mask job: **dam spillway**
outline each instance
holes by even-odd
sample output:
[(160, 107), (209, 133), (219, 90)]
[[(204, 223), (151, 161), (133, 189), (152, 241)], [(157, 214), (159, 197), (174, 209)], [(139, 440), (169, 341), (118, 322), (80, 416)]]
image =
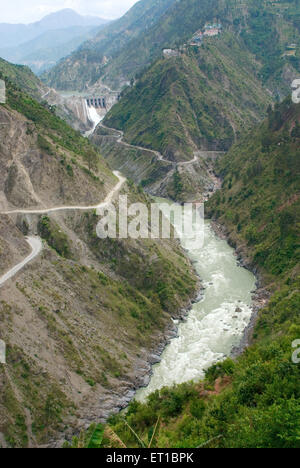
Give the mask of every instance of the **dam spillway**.
[(106, 109), (107, 107), (106, 97), (95, 97), (93, 98), (87, 98), (86, 101), (88, 107), (93, 107), (97, 108)]

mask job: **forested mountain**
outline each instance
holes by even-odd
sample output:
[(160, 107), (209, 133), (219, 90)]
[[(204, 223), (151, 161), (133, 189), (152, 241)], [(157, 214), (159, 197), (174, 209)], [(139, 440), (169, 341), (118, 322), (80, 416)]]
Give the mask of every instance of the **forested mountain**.
[[(299, 71), (299, 32), (297, 28), (297, 20), (299, 13), (299, 1), (293, 1), (288, 4), (252, 1), (248, 3), (216, 0), (211, 2), (188, 0), (183, 0), (171, 6), (155, 25), (128, 45), (126, 49), (105, 68), (106, 78), (110, 73), (123, 74), (123, 65), (132, 63), (131, 58), (138, 65), (156, 59), (145, 71), (138, 72), (136, 78), (122, 93), (122, 98), (105, 117), (105, 125), (124, 131), (126, 141), (132, 144), (157, 150), (168, 160), (175, 163), (192, 160), (200, 151), (227, 151), (242, 133), (264, 117), (269, 104), (289, 94), (293, 79), (297, 78)], [(194, 186), (194, 199), (198, 198), (197, 176), (181, 166), (181, 170), (175, 175), (177, 179), (177, 198), (181, 201), (191, 199)], [(148, 171), (142, 181), (139, 175), (144, 164), (144, 158), (134, 158), (133, 165), (136, 169), (133, 179), (150, 190), (154, 183), (160, 183), (162, 171)], [(211, 37), (207, 35), (192, 39), (195, 31), (205, 31), (205, 25), (214, 21), (220, 24), (218, 34)], [(129, 156), (115, 158), (113, 148), (110, 154), (107, 147), (103, 146), (99, 145), (117, 169)], [(169, 196), (173, 192), (174, 178), (170, 175), (168, 180), (160, 194)], [(168, 47), (163, 54), (162, 47)]]
[[(243, 39), (246, 49), (253, 53), (261, 64), (261, 79), (270, 86), (274, 92), (281, 92), (283, 82), (293, 68), (299, 67), (299, 46), (295, 57), (283, 57), (287, 46), (295, 41), (299, 32), (299, 0), (270, 2), (266, 0), (251, 0), (246, 3), (241, 0), (183, 0), (175, 2), (163, 0), (153, 2), (145, 0), (136, 4), (130, 12), (118, 22), (104, 29), (94, 41), (86, 44), (78, 51), (62, 62), (45, 77), (46, 81), (57, 88), (66, 89), (82, 88), (87, 84), (94, 84), (100, 78), (109, 84), (117, 86), (129, 80), (160, 56), (163, 48), (173, 48), (189, 40), (195, 32), (204, 26), (206, 22), (220, 21), (224, 29)], [(114, 33), (120, 24), (121, 38)], [(130, 17), (135, 21), (127, 21)], [(152, 9), (154, 3), (157, 7)], [(123, 38), (126, 30), (125, 41)], [(116, 37), (117, 47), (114, 41)], [(83, 65), (78, 67), (79, 62)], [(106, 59), (102, 62), (104, 55)]]
[(269, 107), (269, 117), (258, 129), (253, 131), (242, 139), (239, 144), (233, 146), (229, 153), (217, 164), (216, 168), (223, 178), (223, 193), (217, 194), (209, 204), (209, 211), (230, 228), (233, 242), (235, 237), (242, 240), (251, 247), (252, 259), (259, 267), (274, 276), (293, 278), (299, 271), (299, 232), (300, 212), (299, 208), (300, 186), (300, 106), (292, 103), (290, 97), (281, 104), (277, 104), (273, 112)]
[(111, 127), (123, 130), (128, 141), (134, 144), (159, 150), (167, 159), (177, 161), (193, 159), (193, 152), (198, 149), (224, 151), (228, 150), (242, 131), (248, 128), (264, 116), (271, 97), (258, 80), (259, 69), (255, 64), (252, 56), (245, 48), (242, 41), (237, 41), (229, 31), (218, 38), (207, 39), (201, 48), (189, 46), (176, 57), (159, 59), (139, 80), (136, 85), (124, 92), (120, 101), (105, 118), (105, 124)]
[[(43, 76), (46, 83), (63, 90), (83, 90), (99, 83), (120, 90), (120, 99), (88, 140), (56, 115), (57, 109), (43, 100), (49, 91), (29, 69), (0, 60), (0, 78), (6, 81), (8, 102), (0, 105), (0, 270), (1, 276), (30, 253), (26, 236), (37, 236), (43, 242), (40, 255), (0, 290), (0, 337), (7, 345), (7, 366), (0, 366), (0, 445), (7, 447), (59, 446), (81, 432), (69, 445), (83, 448), (93, 433), (96, 447), (152, 447), (300, 448), (300, 366), (291, 358), (300, 334), (300, 105), (291, 102), (291, 82), (299, 76), (299, 0), (141, 0), (122, 18), (103, 28), (97, 35)], [(223, 353), (221, 339), (216, 344), (225, 360), (207, 369), (205, 379), (155, 391), (144, 405), (133, 400), (125, 413), (115, 414), (132, 400), (135, 389), (147, 384), (152, 367), (169, 340), (177, 334), (176, 325), (194, 300), (202, 302), (208, 282), (199, 294), (200, 286), (193, 267), (177, 241), (164, 239), (99, 239), (96, 234), (97, 211), (77, 209), (81, 206), (93, 206), (112, 194), (118, 181), (111, 169), (119, 169), (128, 179), (120, 190), (132, 202), (151, 203), (148, 193), (182, 202), (204, 200), (211, 227), (237, 251), (231, 252), (234, 266), (249, 268), (257, 278), (257, 290), (248, 292), (253, 314), (239, 348)], [(242, 310), (229, 296), (222, 305), (229, 315), (233, 306), (233, 333)], [(213, 291), (232, 279), (213, 268), (213, 275), (222, 277), (221, 283), (210, 282)], [(90, 424), (106, 421), (96, 431), (80, 432)], [(66, 205), (77, 210), (48, 211)], [(223, 250), (212, 254), (225, 263)], [(45, 209), (45, 213), (28, 213), (23, 210)], [(2, 214), (8, 210), (18, 210), (14, 215)], [(224, 320), (217, 318), (223, 331)], [(207, 319), (205, 305), (201, 313)]]
[(24, 66), (17, 66), (10, 63), (0, 58), (0, 73), (6, 78), (7, 78), (19, 86), (26, 93), (37, 100), (40, 100), (42, 95), (44, 95), (48, 91), (48, 87), (42, 83), (39, 79), (28, 67)]
[(74, 109), (73, 103), (63, 98), (54, 90), (50, 90), (32, 71), (29, 67), (22, 65), (14, 65), (0, 58), (0, 72), (5, 78), (14, 83), (24, 92), (40, 103), (48, 104), (57, 115), (65, 120), (76, 129), (87, 130), (83, 121), (79, 119), (77, 113), (75, 113), (76, 109), (76, 104)]

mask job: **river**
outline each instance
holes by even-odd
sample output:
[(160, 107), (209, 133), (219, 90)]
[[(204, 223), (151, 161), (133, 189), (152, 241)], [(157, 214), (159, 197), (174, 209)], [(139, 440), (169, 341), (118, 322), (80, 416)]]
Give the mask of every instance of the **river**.
[[(231, 354), (232, 350), (240, 344), (246, 328), (252, 318), (252, 293), (256, 286), (256, 278), (252, 273), (238, 264), (234, 249), (230, 247), (226, 240), (219, 238), (212, 229), (210, 221), (206, 221), (204, 227), (204, 245), (195, 251), (194, 242), (182, 237), (181, 242), (194, 265), (204, 287), (203, 294), (197, 303), (193, 305), (186, 321), (178, 324), (178, 336), (165, 349), (161, 357), (161, 362), (153, 367), (153, 374), (148, 386), (139, 390), (134, 397), (139, 401), (145, 401), (148, 395), (161, 388), (203, 378), (206, 370), (212, 365), (223, 360)], [(94, 122), (94, 128), (86, 134), (92, 134), (97, 125), (102, 119), (94, 108), (87, 108), (90, 120)], [(160, 208), (164, 211), (164, 202)], [(160, 199), (156, 201), (164, 201)]]
[(136, 395), (137, 401), (144, 401), (148, 395), (165, 386), (169, 386), (203, 378), (206, 370), (212, 365), (230, 356), (233, 348), (239, 345), (252, 316), (252, 293), (255, 288), (256, 280), (255, 276), (246, 269), (238, 265), (236, 256), (234, 251), (225, 240), (220, 239), (214, 232), (209, 221), (205, 221), (205, 227), (204, 246), (197, 250), (189, 249), (189, 241), (183, 238), (185, 246), (205, 289), (202, 296), (197, 303), (193, 305), (186, 321), (179, 324), (177, 338), (173, 339), (163, 352), (161, 362), (153, 367), (153, 374), (149, 385), (145, 388), (139, 390)]

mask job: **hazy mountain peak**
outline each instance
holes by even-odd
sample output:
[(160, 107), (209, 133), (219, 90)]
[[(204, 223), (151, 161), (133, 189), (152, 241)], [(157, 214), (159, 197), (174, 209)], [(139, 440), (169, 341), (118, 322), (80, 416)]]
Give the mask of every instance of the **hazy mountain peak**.
[(98, 25), (103, 24), (108, 21), (96, 16), (83, 16), (78, 13), (70, 8), (66, 8), (49, 14), (47, 15), (39, 21), (28, 26), (43, 27), (49, 29), (59, 29), (63, 27), (77, 26)]
[(39, 21), (27, 25), (23, 24), (10, 24), (0, 23), (0, 57), (15, 63), (28, 65), (37, 73), (47, 69), (52, 66), (61, 58), (69, 54), (74, 50), (83, 42), (88, 39), (92, 38), (95, 33), (109, 22), (97, 16), (83, 16), (71, 9), (67, 8), (50, 14), (46, 16)]
[(14, 24), (0, 23), (0, 48), (15, 47), (29, 41), (46, 32), (55, 30), (64, 29), (77, 26), (84, 27), (90, 26), (91, 27), (97, 27), (109, 22), (108, 21), (99, 17), (89, 16), (83, 16), (71, 9), (63, 9), (45, 16), (41, 20), (27, 25), (23, 24)]

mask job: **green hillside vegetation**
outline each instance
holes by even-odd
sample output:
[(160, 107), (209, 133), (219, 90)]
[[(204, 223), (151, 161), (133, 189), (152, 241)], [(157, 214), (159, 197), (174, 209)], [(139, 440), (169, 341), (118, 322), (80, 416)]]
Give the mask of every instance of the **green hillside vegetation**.
[[(252, 1), (247, 3), (227, 1), (202, 2), (200, 8), (197, 1), (185, 0), (173, 5), (161, 18), (158, 23), (129, 45), (123, 55), (123, 64), (132, 68), (132, 60), (140, 61), (140, 54), (148, 68), (137, 72), (136, 78), (121, 94), (122, 98), (105, 117), (106, 126), (123, 130), (127, 141), (132, 144), (157, 150), (172, 162), (187, 161), (193, 159), (193, 153), (198, 150), (216, 150), (227, 151), (246, 130), (265, 117), (268, 104), (290, 93), (291, 80), (299, 73), (299, 34), (294, 21), (299, 11), (299, 3), (294, 1), (287, 3), (276, 3)], [(200, 177), (195, 172), (199, 166), (199, 162), (192, 171), (184, 167), (180, 172), (182, 191), (174, 190), (172, 186), (173, 173), (163, 187), (161, 194), (182, 201), (200, 198), (196, 180)], [(193, 33), (210, 18), (217, 18), (222, 24), (222, 33), (219, 37), (205, 38), (201, 47), (187, 45)], [(133, 180), (151, 191), (151, 184), (158, 184), (162, 175), (160, 171), (144, 171), (145, 165), (143, 157), (138, 157), (130, 164), (134, 169)], [(97, 141), (114, 168), (127, 167), (128, 155), (115, 157), (113, 148), (110, 152), (103, 137)], [(162, 58), (162, 47), (174, 47), (178, 56), (166, 59)], [(121, 73), (121, 55), (109, 64), (106, 73), (114, 66), (116, 74)], [(296, 44), (295, 56), (287, 56), (288, 47), (292, 43)], [(148, 50), (152, 51), (151, 60), (160, 55), (151, 66), (146, 63)], [(205, 179), (209, 182), (209, 175), (204, 173)], [(200, 159), (201, 166), (207, 161)], [(139, 177), (143, 170), (144, 178)]]
[[(159, 428), (155, 433), (152, 446), (181, 448), (203, 446), (207, 448), (300, 448), (300, 366), (292, 362), (293, 342), (300, 338), (300, 273), (299, 269), (300, 197), (300, 153), (300, 106), (295, 105), (288, 99), (282, 104), (276, 106), (274, 112), (269, 108), (269, 117), (262, 125), (247, 135), (218, 163), (217, 170), (224, 179), (222, 190), (214, 195), (208, 204), (207, 214), (226, 227), (230, 241), (258, 271), (265, 285), (272, 294), (269, 304), (260, 311), (254, 332), (252, 345), (236, 360), (229, 359), (209, 369), (204, 382), (197, 384), (189, 383), (159, 391), (150, 396), (147, 404), (133, 402), (125, 415), (113, 416), (109, 422), (110, 426), (127, 447), (141, 446), (124, 420), (129, 424), (147, 447), (152, 437), (155, 425), (159, 420)], [(112, 442), (112, 437), (105, 436), (101, 446), (109, 446)]]
[(24, 66), (20, 65), (14, 65), (0, 58), (0, 72), (2, 76), (2, 79), (7, 78), (19, 86), (19, 88), (23, 90), (23, 92), (28, 94), (39, 101), (42, 94), (46, 93), (47, 88), (34, 74), (29, 67)]
[[(267, 0), (251, 0), (247, 2), (240, 0), (182, 0), (178, 2), (164, 2), (164, 8), (158, 16), (152, 17), (146, 9), (146, 1), (136, 5), (145, 13), (141, 21), (136, 17), (134, 22), (126, 23), (126, 16), (120, 20), (122, 41), (114, 34), (117, 24), (107, 27), (99, 34), (99, 39), (86, 44), (78, 51), (62, 62), (45, 77), (46, 82), (61, 89), (74, 89), (81, 88), (86, 84), (93, 84), (100, 78), (110, 85), (119, 86), (139, 74), (155, 60), (159, 58), (163, 48), (176, 47), (188, 41), (197, 30), (216, 18), (221, 21), (224, 29), (232, 32), (236, 37), (240, 37), (249, 51), (255, 54), (262, 66), (261, 78), (276, 93), (285, 94), (290, 83), (286, 83), (285, 76), (287, 71), (299, 70), (299, 46), (296, 58), (283, 57), (287, 44), (294, 41), (299, 45), (299, 29), (298, 22), (300, 6), (298, 0), (271, 2)], [(108, 63), (102, 63), (103, 54), (109, 58)], [(118, 48), (114, 45), (116, 36), (118, 39)], [(122, 40), (126, 30), (126, 41)], [(142, 26), (137, 28), (137, 23)]]
[(280, 105), (276, 105), (274, 111), (269, 110), (269, 118), (259, 129), (244, 139), (229, 152), (217, 165), (217, 169), (224, 178), (223, 186), (227, 193), (223, 196), (221, 192), (215, 196), (209, 207), (210, 212), (229, 227), (233, 243), (236, 235), (251, 247), (251, 258), (266, 274), (279, 276), (296, 268), (299, 261), (299, 232), (300, 164), (299, 130), (300, 112), (299, 106), (291, 104), (289, 97)]
[[(33, 123), (34, 127), (27, 126), (29, 134), (38, 131), (37, 142), (40, 149), (61, 158), (61, 165), (65, 164), (64, 157), (62, 151), (67, 150), (72, 153), (73, 161), (68, 161), (80, 167), (81, 164), (80, 159), (88, 163), (90, 156), (90, 150), (95, 151), (92, 144), (77, 131), (72, 128), (63, 120), (56, 115), (55, 111), (55, 107), (49, 106), (46, 102), (40, 103), (29, 95), (25, 94), (27, 86), (27, 76), (31, 77), (31, 71), (28, 76), (28, 71), (27, 67), (17, 66), (10, 66), (16, 69), (16, 80), (14, 80), (13, 74), (9, 74), (0, 72), (0, 79), (5, 79), (6, 85), (6, 97), (7, 101), (5, 106), (16, 111), (21, 114)], [(97, 163), (106, 176), (109, 176), (110, 172), (105, 162), (98, 158)], [(91, 176), (94, 175), (86, 168), (81, 168)], [(32, 82), (32, 89), (35, 89), (36, 82)], [(20, 87), (20, 83), (25, 84), (25, 89)], [(7, 78), (11, 76), (11, 81)], [(25, 73), (23, 77), (23, 69)]]
[(190, 48), (178, 57), (159, 60), (145, 73), (133, 88), (128, 89), (119, 103), (114, 106), (105, 119), (105, 125), (124, 130), (126, 138), (130, 143), (159, 150), (167, 159), (180, 161), (192, 159), (192, 154), (195, 149), (227, 151), (240, 133), (262, 118), (270, 101), (270, 97), (257, 82), (256, 69), (251, 56), (243, 47), (242, 42), (237, 42), (232, 34), (226, 33), (220, 38), (207, 40), (203, 48)]
[[(49, 91), (49, 89), (31, 70), (28, 66), (22, 65), (15, 65), (0, 58), (0, 72), (2, 79), (9, 80), (19, 87), (22, 91), (30, 96), (35, 100), (46, 105), (48, 104), (45, 98)], [(71, 125), (77, 128), (81, 128), (82, 123), (78, 118), (70, 107), (62, 105), (59, 98), (56, 97), (51, 100), (56, 104), (52, 106), (52, 111)]]
[(224, 30), (229, 30), (237, 37), (241, 38), (250, 52), (254, 53), (262, 66), (260, 78), (272, 88), (274, 92), (280, 91), (285, 92), (289, 83), (284, 83), (283, 70), (290, 69), (295, 69), (299, 71), (299, 47), (296, 59), (283, 57), (286, 45), (291, 42), (299, 43), (299, 29), (297, 32), (297, 17), (299, 17), (300, 7), (298, 0), (293, 0), (287, 3), (285, 0), (274, 3), (262, 0), (251, 0), (246, 3), (241, 0), (204, 0), (200, 2), (196, 0), (183, 0), (172, 5), (169, 9), (152, 28), (131, 41), (103, 70), (103, 79), (108, 82), (121, 75), (129, 78), (134, 77), (134, 73), (139, 73), (155, 59), (159, 57), (163, 48), (176, 47), (181, 45), (189, 40), (194, 32), (203, 27), (205, 23), (217, 18), (221, 21)]

